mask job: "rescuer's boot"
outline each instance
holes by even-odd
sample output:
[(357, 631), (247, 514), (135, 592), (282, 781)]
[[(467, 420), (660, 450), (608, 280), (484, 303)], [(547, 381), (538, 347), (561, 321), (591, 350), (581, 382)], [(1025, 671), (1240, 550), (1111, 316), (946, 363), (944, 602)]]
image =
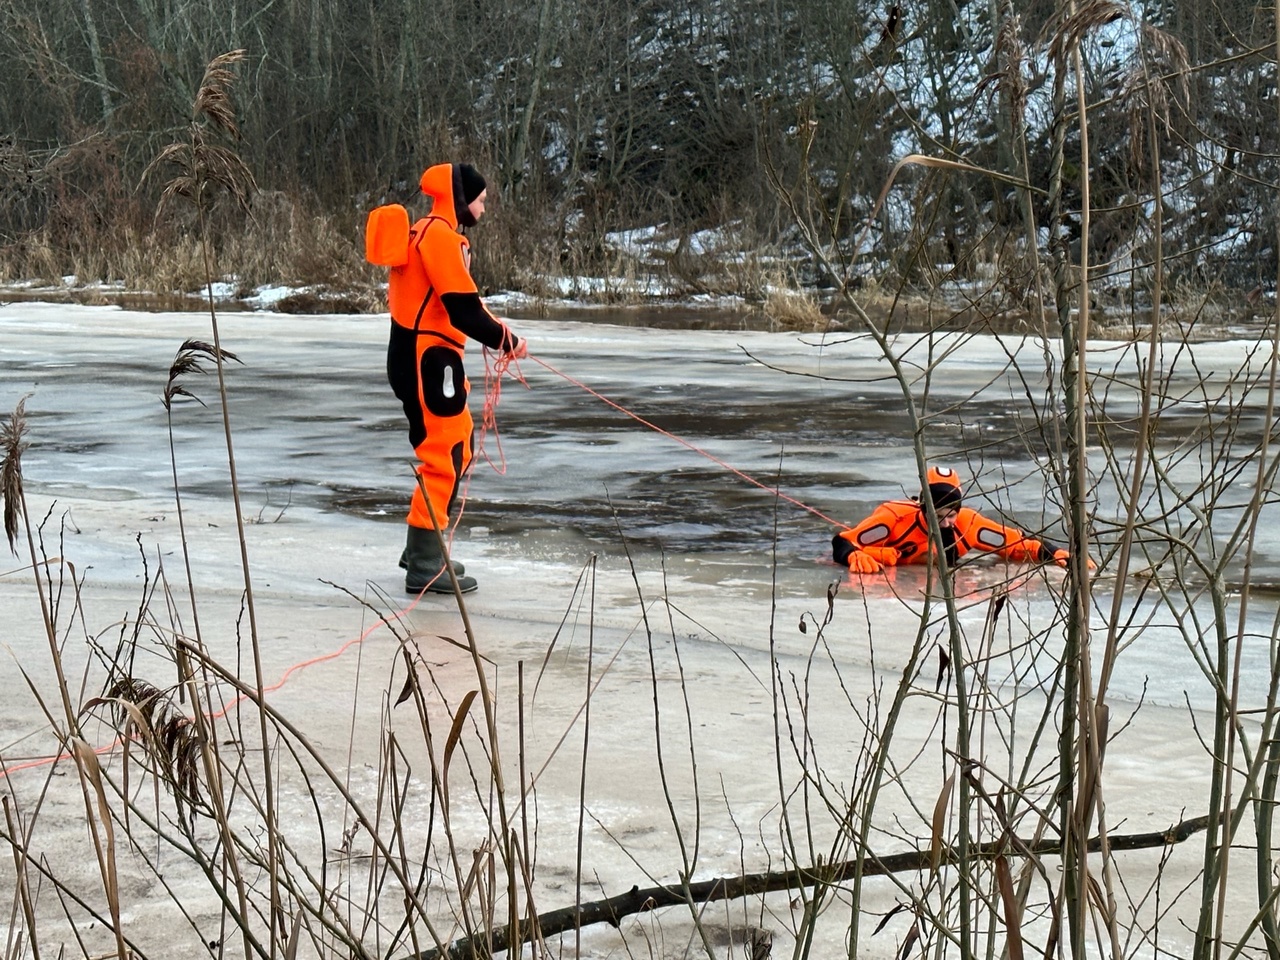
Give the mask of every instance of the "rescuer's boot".
[[(444, 565), (444, 556), (439, 537), (435, 531), (409, 525), (407, 529), (407, 541), (402, 564), (406, 571), (406, 593), (416, 595), (425, 590), (432, 593), (453, 594), (453, 581)], [(455, 567), (461, 592), (468, 593), (477, 589), (478, 583), (474, 578), (462, 575)]]
[[(450, 563), (455, 573), (461, 576), (465, 573), (465, 565), (460, 561), (451, 559)], [(406, 546), (401, 555), (398, 562), (398, 566), (402, 569), (408, 569), (408, 547)]]

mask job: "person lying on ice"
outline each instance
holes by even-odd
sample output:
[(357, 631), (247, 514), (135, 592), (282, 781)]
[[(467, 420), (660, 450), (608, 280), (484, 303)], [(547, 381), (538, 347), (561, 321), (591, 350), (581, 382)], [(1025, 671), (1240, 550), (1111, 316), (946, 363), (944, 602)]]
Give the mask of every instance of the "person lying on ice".
[(971, 508), (962, 506), (963, 492), (957, 472), (946, 467), (931, 467), (927, 473), (928, 484), (921, 497), (884, 502), (857, 525), (834, 536), (832, 542), (833, 560), (856, 574), (877, 573), (887, 566), (925, 562), (928, 556), (929, 528), (923, 496), (927, 494), (932, 500), (937, 516), (948, 568), (971, 550), (990, 552), (1013, 562), (1052, 563), (1065, 567), (1070, 555), (1067, 549), (1048, 540), (1031, 538), (1021, 531), (986, 518)]

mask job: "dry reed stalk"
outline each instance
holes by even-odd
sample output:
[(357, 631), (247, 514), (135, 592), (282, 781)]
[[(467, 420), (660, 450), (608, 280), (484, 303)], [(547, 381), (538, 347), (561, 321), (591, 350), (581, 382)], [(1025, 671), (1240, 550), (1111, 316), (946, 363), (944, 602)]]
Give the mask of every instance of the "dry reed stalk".
[[(649, 682), (652, 693), (653, 713), (652, 719), (655, 739), (655, 755), (666, 811), (674, 831), (680, 855), (679, 885), (683, 891), (694, 929), (709, 957), (714, 957), (714, 950), (696, 902), (690, 892), (690, 885), (696, 865), (697, 847), (691, 852), (673, 799), (663, 747), (658, 675), (654, 646), (653, 631), (649, 621), (648, 608), (628, 541), (623, 532), (618, 514), (610, 502), (615, 528), (627, 559), (629, 572), (640, 609), (641, 621), (645, 635), (649, 667)], [(696, 798), (696, 760), (691, 756)], [(688, 721), (689, 711), (687, 695), (685, 690), (685, 710)], [(579, 845), (581, 842), (581, 820), (579, 830)], [(589, 623), (594, 627), (594, 615)], [(682, 676), (681, 687), (686, 690)], [(700, 807), (696, 816), (700, 819)]]
[[(203, 401), (179, 382), (182, 377), (194, 373), (204, 374), (205, 370), (201, 363), (201, 357), (215, 357), (217, 348), (201, 340), (189, 339), (182, 344), (171, 365), (162, 396), (162, 401), (165, 407), (171, 470), (185, 572), (195, 637), (198, 643), (202, 643), (194, 579), (191, 568), (190, 552), (181, 497), (181, 488), (178, 480), (176, 452), (173, 429), (172, 412), (173, 403), (181, 398), (194, 400), (204, 406)], [(228, 351), (222, 351), (223, 359), (239, 362), (239, 357)]]
[[(1076, 39), (1070, 46), (1075, 72), (1081, 160), (1081, 231), (1080, 278), (1075, 353), (1074, 435), (1070, 473), (1073, 479), (1069, 530), (1071, 557), (1069, 568), (1073, 593), (1073, 626), (1084, 640), (1078, 647), (1080, 691), (1079, 695), (1078, 790), (1076, 801), (1076, 836), (1086, 837), (1095, 811), (1102, 840), (1102, 868), (1107, 901), (1101, 912), (1113, 956), (1120, 955), (1119, 934), (1115, 916), (1114, 865), (1108, 845), (1101, 772), (1102, 745), (1106, 731), (1100, 729), (1099, 714), (1106, 706), (1095, 698), (1089, 637), (1091, 598), (1086, 509), (1088, 504), (1087, 421), (1089, 386), (1085, 370), (1088, 353), (1091, 310), (1089, 275), (1090, 256), (1089, 241), (1092, 214), (1089, 183), (1090, 151), (1083, 65), (1079, 41), (1085, 30), (1094, 29), (1117, 18), (1111, 0), (1091, 0), (1054, 40), (1065, 34)], [(1081, 858), (1080, 883), (1091, 881), (1087, 858)], [(1079, 34), (1072, 32), (1072, 21), (1080, 19)], [(1085, 888), (1078, 885), (1076, 896), (1085, 900)]]
[[(26, 926), (27, 940), (32, 952), (33, 960), (39, 960), (40, 956), (38, 927), (36, 923), (34, 905), (29, 882), (27, 867), (29, 835), (20, 842), (11, 842), (11, 850), (14, 860), (16, 882), (14, 891), (15, 903), (13, 914), (16, 918), (19, 906)], [(10, 837), (17, 839), (22, 836), (15, 823), (12, 807), (12, 798), (6, 795), (0, 798), (4, 811), (5, 821)], [(8, 956), (20, 955), (21, 939)], [(11, 918), (10, 927), (10, 936), (12, 944), (13, 931), (16, 926)]]
[[(578, 785), (578, 796), (579, 814), (577, 823), (574, 876), (574, 906), (579, 909), (582, 902), (583, 855), (585, 817), (587, 806), (587, 772), (591, 727), (592, 680), (595, 648), (595, 598), (597, 565), (594, 554), (590, 562), (590, 587), (587, 664), (585, 683), (582, 748)], [(581, 929), (575, 929), (575, 957), (581, 953)], [(513, 921), (508, 927), (518, 936), (520, 931)], [(515, 899), (513, 886), (511, 893), (511, 902), (514, 910)]]
[[(3, 461), (0, 465), (0, 490), (3, 494), (6, 534), (13, 550), (19, 519), (25, 528), (30, 566), (33, 572), (66, 726), (60, 734), (50, 716), (51, 726), (75, 763), (88, 823), (104, 891), (112, 917), (111, 926), (120, 960), (126, 960), (127, 952), (121, 925), (113, 830), (101, 783), (101, 777), (96, 757), (82, 740), (77, 716), (73, 707), (57, 638), (55, 634), (53, 613), (39, 573), (40, 565), (23, 486), (21, 458), (27, 446), (25, 438), (25, 398), (22, 398), (9, 419), (0, 430), (0, 446), (3, 450)], [(90, 793), (91, 787), (96, 794), (102, 826), (94, 815), (94, 804)], [(105, 831), (105, 843), (99, 834), (99, 829)]]
[[(163, 166), (174, 165), (178, 171), (165, 183), (157, 216), (172, 199), (186, 199), (194, 207), (199, 227), (199, 237), (205, 268), (205, 279), (223, 425), (237, 529), (256, 685), (259, 690), (264, 688), (260, 646), (234, 450), (224, 366), (224, 357), (212, 287), (216, 275), (207, 221), (209, 207), (217, 193), (226, 191), (243, 208), (257, 184), (234, 148), (218, 142), (218, 138), (240, 139), (230, 89), (235, 77), (232, 67), (245, 58), (244, 50), (235, 50), (213, 58), (206, 68), (194, 100), (186, 138), (166, 146), (144, 171), (144, 179)], [(270, 951), (274, 958), (278, 941), (285, 937), (285, 908), (280, 898), (277, 871), (277, 816), (266, 718), (259, 709), (258, 716), (264, 774), (270, 907)]]
[[(1224, 936), (1228, 877), (1234, 834), (1232, 797), (1237, 729), (1239, 722), (1239, 707), (1242, 655), (1248, 629), (1247, 615), (1252, 581), (1255, 543), (1265, 497), (1264, 491), (1269, 488), (1267, 478), (1270, 447), (1271, 430), (1263, 431), (1257, 455), (1257, 467), (1252, 494), (1246, 509), (1248, 531), (1244, 537), (1244, 564), (1230, 680), (1230, 693), (1227, 708), (1227, 731), (1225, 752), (1222, 759), (1224, 768), (1220, 819), (1223, 840), (1219, 850), (1216, 931), (1213, 941), (1214, 960), (1221, 957)], [(1271, 348), (1268, 366), (1264, 423), (1273, 424), (1276, 407), (1278, 382), (1280, 378), (1280, 311), (1271, 326)], [(1268, 948), (1272, 954), (1280, 954), (1280, 943), (1276, 942), (1275, 914), (1272, 907), (1260, 903), (1260, 911), (1271, 918)], [(1277, 51), (1280, 51), (1280, 24), (1277, 24)], [(1251, 781), (1242, 792), (1247, 794), (1256, 786)]]
[(27, 447), (25, 404), (27, 398), (23, 397), (18, 402), (12, 414), (0, 424), (0, 498), (3, 502), (3, 522), (5, 535), (11, 551), (15, 556), (23, 496), (21, 466), (21, 459)]
[(403, 893), (405, 903), (419, 919), (438, 946), (443, 944), (408, 874), (400, 869), (399, 860), (378, 829), (376, 821), (346, 785), (344, 776), (335, 770), (298, 726), (273, 706), (254, 688), (245, 683), (234, 671), (185, 641), (179, 639), (192, 659), (204, 664), (212, 675), (263, 712), (272, 725), (280, 731), (283, 743), (317, 768), (330, 788), (337, 792), (343, 803), (376, 847), (380, 856), (389, 867)]

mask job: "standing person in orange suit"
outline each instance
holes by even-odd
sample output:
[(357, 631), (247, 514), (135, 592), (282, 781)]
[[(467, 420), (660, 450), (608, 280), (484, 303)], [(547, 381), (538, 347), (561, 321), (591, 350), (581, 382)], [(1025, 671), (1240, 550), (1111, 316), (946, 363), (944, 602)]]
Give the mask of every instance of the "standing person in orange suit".
[[(428, 497), (437, 522), (446, 531), (459, 487), (473, 459), (473, 421), (468, 405), (469, 383), (462, 365), (466, 342), (471, 338), (513, 360), (527, 356), (527, 344), (485, 308), (470, 273), (470, 244), (462, 229), (475, 226), (486, 210), (487, 190), (484, 178), (469, 164), (441, 163), (428, 168), (420, 179), (421, 190), (434, 201), (430, 213), (409, 229), (407, 260), (389, 271), (388, 296), (392, 323), (387, 359), (387, 378), (408, 420), (410, 442), (419, 461), (417, 483), (410, 502), (406, 547), (399, 564), (406, 569), (406, 591), (453, 593), (453, 584), (444, 567), (444, 556), (427, 507)], [(473, 592), (479, 584), (455, 561), (454, 566), (462, 592)]]
[(1070, 555), (1067, 549), (1044, 538), (1034, 539), (1017, 529), (986, 518), (973, 509), (962, 506), (963, 492), (957, 472), (946, 467), (931, 467), (927, 473), (928, 485), (919, 497), (882, 503), (872, 514), (852, 528), (835, 535), (832, 541), (834, 561), (854, 573), (867, 574), (880, 572), (886, 566), (926, 562), (934, 551), (930, 550), (928, 522), (923, 497), (929, 496), (934, 505), (948, 568), (972, 550), (991, 552), (1009, 561), (1031, 563), (1054, 563), (1065, 568)]

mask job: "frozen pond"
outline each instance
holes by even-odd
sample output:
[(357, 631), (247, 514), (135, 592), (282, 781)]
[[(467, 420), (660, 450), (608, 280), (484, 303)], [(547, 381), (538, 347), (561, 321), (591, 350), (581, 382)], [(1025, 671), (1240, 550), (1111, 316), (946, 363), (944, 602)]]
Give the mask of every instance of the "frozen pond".
[[(621, 533), (634, 549), (697, 562), (694, 576), (744, 589), (819, 596), (842, 572), (827, 562), (834, 521), (854, 523), (879, 501), (916, 493), (914, 458), (903, 394), (877, 344), (869, 338), (734, 331), (652, 329), (580, 322), (516, 321), (538, 361), (522, 364), (528, 388), (506, 379), (497, 409), (498, 434), (487, 434), (469, 484), (459, 538), (483, 538), (493, 550), (517, 542), (522, 555), (575, 564), (589, 553), (619, 554)], [(227, 366), (230, 407), (245, 512), (262, 521), (301, 509), (385, 525), (389, 556), (394, 554), (412, 474), (401, 412), (384, 380), (386, 317), (229, 314), (220, 317), (223, 345), (243, 361)], [(31, 446), (23, 462), (30, 491), (107, 500), (172, 496), (163, 393), (170, 363), (185, 338), (211, 338), (206, 314), (144, 314), (106, 308), (23, 304), (0, 308), (0, 404), (7, 413), (26, 394)], [(1045, 418), (1046, 346), (1035, 338), (943, 337), (931, 342), (911, 334), (894, 343), (916, 368), (940, 361), (927, 386), (917, 382), (915, 401), (933, 416), (925, 433), (933, 460), (956, 465), (969, 477), (970, 504), (1060, 540), (1060, 509), (1039, 465), (1053, 438)], [(1171, 391), (1188, 399), (1158, 412), (1158, 448), (1169, 452), (1169, 473), (1193, 480), (1205, 464), (1184, 449), (1219, 442), (1201, 440), (1228, 399), (1211, 371), (1265, 370), (1266, 350), (1233, 340), (1162, 355)], [(177, 404), (173, 419), (180, 482), (185, 498), (226, 501), (228, 481), (214, 375), (181, 381), (207, 405)], [(1157, 617), (1127, 652), (1116, 693), (1150, 697), (1177, 704), (1186, 690), (1200, 704), (1206, 691), (1180, 640)], [(1254, 559), (1253, 580), (1268, 586), (1280, 583), (1280, 527), (1263, 522)], [(1090, 359), (1096, 373), (1129, 378), (1145, 349), (1100, 342)], [(1260, 437), (1265, 391), (1255, 390), (1233, 421), (1233, 453)], [(1137, 415), (1136, 395), (1120, 380), (1106, 387), (1106, 416), (1118, 421)], [(1253, 630), (1269, 636), (1275, 592), (1255, 597)], [(486, 388), (479, 351), (468, 354), (477, 422)], [(1115, 513), (1115, 490), (1104, 483), (1096, 491), (1101, 536)], [(1219, 505), (1248, 500), (1251, 471), (1218, 495)], [(682, 442), (654, 431), (566, 379), (577, 380)], [(780, 500), (709, 457), (782, 491)], [(920, 571), (902, 569), (895, 574), (910, 594)], [(1109, 610), (1105, 571), (1098, 582), (1098, 609)], [(1052, 596), (1033, 583), (1025, 589), (1049, 604)], [(394, 568), (366, 570), (368, 577), (395, 577)]]
[[(876, 851), (928, 846), (929, 814), (955, 759), (940, 656), (949, 632), (938, 604), (921, 625), (926, 573), (917, 566), (859, 579), (828, 562), (830, 535), (883, 500), (917, 492), (911, 417), (894, 370), (873, 338), (518, 320), (532, 350), (520, 383), (507, 380), (470, 484), (453, 552), (482, 583), (468, 601), (500, 712), (498, 740), (538, 769), (540, 903), (553, 908), (574, 902), (575, 857), (610, 894), (649, 876), (668, 883), (680, 868), (672, 820), (703, 844), (698, 878), (763, 870), (782, 862), (778, 817), (824, 782), (837, 802), (808, 807), (800, 863), (834, 841), (886, 698), (909, 689), (883, 806), (870, 830)], [(397, 562), (412, 468), (401, 412), (384, 380), (386, 318), (226, 314), (220, 320), (223, 345), (243, 362), (227, 366), (231, 416), (269, 703), (296, 721), (362, 797), (382, 797), (386, 735), (403, 736), (416, 790), (408, 840), (431, 852), (431, 773), (409, 705), (390, 706), (402, 682), (400, 637), (409, 635), (432, 678), (437, 731), (476, 681), (472, 662), (446, 641), (460, 630), (452, 598), (404, 599)], [(27, 304), (0, 308), (0, 414), (27, 398), (26, 488), (48, 557), (62, 552), (83, 584), (83, 618), (64, 589), (58, 619), (80, 704), (101, 691), (111, 650), (130, 649), (130, 672), (172, 685), (171, 631), (190, 631), (162, 390), (183, 340), (211, 338), (208, 316)], [(1163, 383), (1150, 430), (1160, 481), (1145, 472), (1144, 537), (1121, 608), (1123, 646), (1109, 692), (1115, 734), (1106, 759), (1108, 814), (1121, 831), (1159, 830), (1204, 808), (1212, 766), (1201, 744), (1213, 691), (1185, 638), (1213, 645), (1207, 577), (1222, 568), (1225, 620), (1235, 632), (1245, 555), (1215, 560), (1243, 536), (1266, 415), (1267, 350), (1242, 340), (1166, 348), (1157, 358)], [(1059, 496), (1045, 465), (1057, 442), (1060, 356), (1037, 338), (902, 334), (890, 347), (909, 379), (931, 459), (965, 473), (971, 506), (1061, 540)], [(983, 560), (957, 570), (954, 582), (968, 677), (990, 685), (970, 697), (998, 699), (975, 736), (987, 768), (1038, 791), (1046, 809), (1059, 756), (1054, 731), (1028, 749), (1061, 650), (1064, 571)], [(173, 407), (175, 456), (207, 649), (247, 676), (245, 610), (215, 376), (182, 378), (202, 401)], [(40, 609), (22, 555), (0, 574), (7, 657), (0, 666), (0, 740), (8, 787), (25, 815), (38, 803), (54, 740), (36, 699), (55, 687)], [(1145, 349), (1099, 342), (1088, 357), (1097, 404), (1088, 446), (1095, 528), (1094, 659), (1100, 656), (1116, 581), (1116, 539), (1139, 405), (1133, 383)], [(1280, 570), (1280, 529), (1270, 503), (1260, 515), (1249, 577), (1257, 589), (1243, 619), (1242, 708), (1259, 706), (1265, 692)], [(95, 882), (73, 775), (55, 783), (35, 848), (91, 891)], [(131, 935), (167, 946), (176, 913), (135, 850), (124, 864)], [(201, 877), (174, 865), (165, 882), (193, 916), (178, 955), (200, 956), (222, 921)], [(292, 839), (315, 862), (360, 871), (313, 837), (311, 800), (286, 779), (281, 809)], [(1176, 923), (1194, 922), (1199, 840), (1179, 846), (1167, 870), (1186, 895)], [(466, 844), (487, 842), (484, 788), (456, 816)], [(116, 776), (126, 767), (99, 715), (89, 734)], [(632, 954), (601, 927), (584, 938), (588, 958)], [(886, 882), (870, 890), (861, 908), (888, 912), (900, 892)], [(689, 752), (661, 773), (654, 768), (655, 737)], [(814, 955), (843, 954), (844, 921), (836, 917)], [(868, 946), (869, 922), (859, 944), (869, 957), (899, 955), (890, 933)], [(477, 420), (485, 397), (480, 353), (469, 355)], [(1146, 888), (1156, 853), (1134, 855), (1135, 889)], [(1237, 866), (1231, 904), (1250, 903), (1248, 867)], [(793, 909), (784, 895), (764, 925), (784, 931)], [(255, 734), (244, 725), (228, 743), (257, 758)], [(1194, 543), (1197, 564), (1149, 545)], [(594, 682), (589, 764), (582, 691)], [(988, 636), (987, 615), (1005, 595), (1004, 618)], [(913, 644), (928, 662), (901, 679)], [(345, 806), (329, 807), (330, 829), (346, 830)], [(165, 575), (144, 612), (137, 591)], [(795, 768), (812, 761), (822, 778), (804, 782)], [(834, 583), (831, 627), (818, 627)], [(0, 887), (13, 875), (0, 857)]]
[[(909, 425), (900, 389), (873, 341), (762, 333), (631, 328), (599, 323), (523, 322), (537, 358), (678, 437), (838, 521), (856, 521), (872, 504), (917, 492)], [(499, 436), (485, 437), (483, 457), (506, 463), (502, 477), (478, 461), (467, 500), (468, 522), (503, 536), (525, 531), (576, 533), (602, 545), (616, 540), (614, 512), (625, 535), (676, 552), (758, 552), (771, 549), (776, 521), (779, 552), (786, 559), (825, 556), (831, 527), (785, 501), (775, 510), (770, 496), (685, 446), (654, 432), (534, 362), (524, 363), (528, 389), (506, 380), (498, 411)], [(244, 362), (227, 366), (232, 420), (245, 500), (269, 512), (293, 503), (399, 523), (410, 477), (402, 415), (384, 380), (385, 318), (230, 314), (221, 318), (224, 345)], [(170, 363), (185, 337), (209, 339), (208, 318), (197, 314), (139, 314), (101, 308), (13, 304), (0, 312), (5, 357), (0, 382), (7, 408), (27, 393), (32, 445), (25, 462), (32, 486), (124, 497), (171, 489), (162, 393)], [(984, 509), (1001, 509), (1030, 529), (1057, 531), (1056, 511), (1045, 507), (1045, 484), (1032, 470), (1046, 442), (1027, 431), (1027, 386), (1009, 369), (1008, 342), (979, 336), (952, 353), (931, 383), (928, 407), (939, 412), (928, 433), (933, 458), (979, 474), (969, 487), (990, 492)], [(188, 495), (226, 498), (228, 482), (221, 454), (215, 377), (187, 376), (182, 382), (209, 406), (177, 405), (173, 417), (182, 486)], [(1196, 426), (1194, 414), (1183, 427), (1175, 410), (1164, 417), (1163, 435), (1174, 443)], [(477, 420), (485, 387), (479, 352), (469, 358)], [(1022, 350), (1023, 374), (1037, 372), (1039, 343), (1011, 341)]]

